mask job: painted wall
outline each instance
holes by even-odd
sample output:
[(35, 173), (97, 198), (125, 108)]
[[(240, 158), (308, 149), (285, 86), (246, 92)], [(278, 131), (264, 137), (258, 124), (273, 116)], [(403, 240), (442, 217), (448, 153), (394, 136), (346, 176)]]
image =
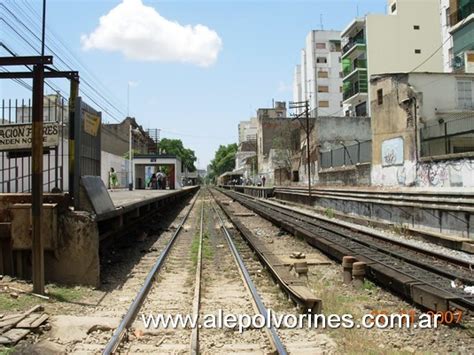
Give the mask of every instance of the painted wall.
[[(474, 187), (473, 162), (474, 158), (466, 156), (454, 156), (449, 159), (442, 160), (436, 157), (417, 158), (415, 128), (421, 128), (425, 124), (430, 125), (441, 117), (448, 119), (442, 112), (460, 112), (457, 101), (456, 83), (460, 76), (446, 73), (415, 73), (411, 74), (397, 74), (380, 77), (371, 81), (371, 95), (376, 98), (378, 90), (382, 90), (382, 102), (372, 100), (372, 165), (371, 180), (373, 185), (395, 186), (446, 187)], [(417, 110), (415, 114), (413, 101), (407, 101), (411, 97), (416, 97)], [(470, 75), (462, 75), (463, 79)], [(453, 114), (452, 119), (457, 117)]]
[[(366, 19), (366, 34), (368, 57), (368, 72), (369, 78), (375, 74), (403, 72), (412, 70), (429, 56), (435, 53), (430, 59), (416, 69), (417, 72), (443, 72), (443, 60), (442, 51), (438, 50), (441, 45), (440, 0), (432, 0), (417, 1), (411, 0), (397, 0), (397, 9), (395, 14), (383, 15), (369, 14)], [(422, 53), (415, 53), (415, 49), (420, 49)], [(414, 25), (419, 26), (419, 30), (414, 29)]]
[(380, 165), (373, 165), (371, 175), (372, 180), (375, 185), (394, 186), (442, 187), (474, 187), (474, 158), (461, 158), (463, 159), (426, 162), (417, 163), (410, 161), (404, 161), (402, 165), (396, 166), (384, 167)]
[(109, 183), (109, 176), (110, 168), (114, 168), (117, 175), (118, 181), (118, 187), (124, 188), (128, 186), (129, 180), (128, 176), (129, 168), (129, 160), (125, 159), (121, 156), (117, 155), (103, 151), (101, 153), (101, 178), (107, 188), (110, 188)]

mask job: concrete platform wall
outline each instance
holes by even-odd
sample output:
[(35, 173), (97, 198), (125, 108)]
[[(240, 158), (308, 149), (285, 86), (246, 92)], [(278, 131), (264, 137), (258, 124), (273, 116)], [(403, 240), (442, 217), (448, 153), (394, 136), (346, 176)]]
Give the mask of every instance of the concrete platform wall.
[(369, 218), (402, 227), (404, 226), (433, 232), (465, 238), (474, 239), (474, 214), (452, 210), (435, 209), (406, 206), (400, 206), (370, 202), (356, 201), (336, 199), (332, 198), (314, 197), (288, 193), (275, 192), (275, 198), (325, 209), (332, 210), (356, 216)]

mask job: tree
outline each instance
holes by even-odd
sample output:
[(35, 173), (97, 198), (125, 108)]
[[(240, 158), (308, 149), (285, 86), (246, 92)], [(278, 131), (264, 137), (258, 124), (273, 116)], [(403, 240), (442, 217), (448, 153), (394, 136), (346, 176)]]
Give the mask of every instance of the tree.
[(210, 180), (214, 180), (215, 178), (228, 171), (232, 171), (235, 167), (235, 156), (238, 149), (238, 145), (234, 143), (227, 145), (220, 145), (218, 149), (215, 154), (215, 156), (210, 165), (211, 171), (209, 177)]
[(180, 158), (183, 164), (188, 170), (188, 171), (192, 172), (196, 170), (195, 163), (197, 159), (193, 150), (184, 147), (182, 141), (179, 139), (172, 139), (164, 138), (158, 143), (158, 148), (164, 153), (171, 154), (175, 155)]

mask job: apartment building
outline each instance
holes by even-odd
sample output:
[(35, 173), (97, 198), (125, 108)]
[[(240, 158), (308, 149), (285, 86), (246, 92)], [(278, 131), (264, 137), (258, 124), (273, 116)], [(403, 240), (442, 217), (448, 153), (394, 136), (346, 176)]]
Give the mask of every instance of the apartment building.
[[(295, 67), (293, 83), (293, 100), (298, 102), (308, 100), (312, 115), (342, 115), (342, 79), (340, 73), (340, 64), (341, 48), (340, 31), (334, 31), (312, 30), (306, 37), (305, 47), (301, 52), (301, 63)], [(302, 112), (302, 109), (297, 109), (297, 113)]]
[[(451, 36), (451, 47), (449, 47), (449, 43), (444, 43), (444, 51), (448, 51), (448, 57), (451, 61), (451, 66), (453, 71), (459, 73), (474, 73), (474, 1), (470, 0), (449, 0), (449, 7), (445, 9), (445, 17), (449, 28), (449, 32)], [(448, 0), (442, 0), (445, 2)]]
[(247, 141), (255, 141), (257, 136), (257, 131), (258, 121), (256, 117), (252, 117), (250, 120), (246, 121), (240, 121), (238, 125), (239, 137), (239, 145)]
[(342, 44), (343, 100), (345, 114), (351, 116), (363, 116), (370, 115), (370, 107), (371, 97), (368, 87), (368, 81), (372, 75), (401, 72), (443, 72), (443, 53), (440, 49), (442, 41), (440, 14), (440, 0), (415, 1), (411, 0), (388, 0), (387, 14), (370, 14), (362, 18), (356, 18), (341, 32)]

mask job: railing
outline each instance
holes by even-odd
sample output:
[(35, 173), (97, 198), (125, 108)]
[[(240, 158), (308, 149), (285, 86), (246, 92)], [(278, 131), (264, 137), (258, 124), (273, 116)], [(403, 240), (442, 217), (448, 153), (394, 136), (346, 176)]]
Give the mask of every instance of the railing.
[(355, 165), (360, 163), (364, 163), (371, 162), (372, 158), (372, 148), (371, 141), (358, 142), (359, 143), (334, 149), (328, 151), (320, 152), (320, 164), (322, 169), (324, 169), (345, 166), (350, 166)]
[(343, 99), (346, 100), (355, 95), (359, 93), (368, 93), (367, 73), (358, 73), (356, 77), (359, 80), (354, 82), (348, 81), (346, 81), (344, 86), (343, 93)]
[(363, 33), (363, 31), (362, 30), (359, 34), (354, 37), (350, 39), (346, 45), (344, 45), (342, 53), (344, 54), (348, 52), (356, 45), (361, 44), (365, 45), (365, 39)]
[(367, 68), (367, 60), (359, 59), (355, 59), (353, 62), (348, 65), (343, 66), (343, 75), (346, 76), (352, 72), (357, 69), (363, 69)]
[[(58, 122), (59, 126), (59, 143), (57, 146), (44, 149), (43, 160), (44, 172), (43, 170), (44, 192), (51, 192), (55, 187), (64, 190), (64, 173), (63, 169), (67, 168), (66, 159), (68, 151), (66, 140), (68, 136), (68, 111), (67, 100), (61, 97), (54, 95), (44, 96), (44, 107), (43, 112), (44, 122)], [(32, 180), (31, 175), (32, 162), (31, 151), (27, 150), (23, 151), (12, 151), (0, 151), (0, 193), (11, 192), (30, 192)], [(32, 104), (31, 100), (11, 100), (3, 99), (0, 103), (0, 125), (19, 124), (31, 123), (32, 117)]]
[(426, 127), (420, 129), (421, 147), (421, 157), (453, 154), (470, 152), (474, 152), (474, 115), (454, 120), (442, 122)]

